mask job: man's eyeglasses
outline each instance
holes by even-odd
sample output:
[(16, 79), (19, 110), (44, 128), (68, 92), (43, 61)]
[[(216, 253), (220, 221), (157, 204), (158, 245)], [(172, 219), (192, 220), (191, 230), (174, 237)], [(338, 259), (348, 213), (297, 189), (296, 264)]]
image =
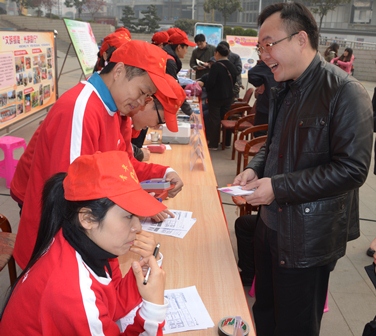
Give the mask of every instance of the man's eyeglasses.
[(154, 100), (155, 109), (158, 117), (158, 124), (156, 125), (161, 125), (167, 123), (164, 121), (162, 121), (157, 105), (156, 100)]
[(274, 42), (265, 44), (265, 46), (263, 46), (259, 44), (256, 45), (256, 50), (259, 56), (260, 56), (265, 52), (270, 53), (272, 49), (273, 46), (285, 40), (290, 38), (299, 33), (300, 32), (296, 32), (286, 37), (281, 39)]

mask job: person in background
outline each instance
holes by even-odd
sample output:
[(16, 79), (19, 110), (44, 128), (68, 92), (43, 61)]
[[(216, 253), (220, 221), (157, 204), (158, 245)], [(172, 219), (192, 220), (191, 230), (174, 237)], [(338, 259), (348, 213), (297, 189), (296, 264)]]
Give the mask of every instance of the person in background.
[(151, 43), (161, 48), (163, 48), (167, 43), (168, 45), (169, 35), (166, 31), (162, 31), (154, 33), (151, 39)]
[[(237, 71), (237, 75), (236, 82), (233, 89), (234, 95), (234, 99), (239, 98), (239, 95), (240, 89), (244, 89), (244, 87), (242, 83), (241, 72), (242, 74), (242, 68), (243, 68), (241, 59), (239, 55), (231, 51), (229, 44), (227, 41), (222, 41), (218, 43), (225, 45), (230, 51), (230, 52), (228, 56), (229, 61), (234, 65)], [(229, 142), (228, 145), (230, 145)]]
[[(196, 80), (200, 78), (205, 74), (209, 72), (208, 61), (209, 63), (210, 58), (214, 56), (215, 46), (211, 45), (206, 42), (205, 34), (198, 34), (193, 38), (197, 46), (193, 51), (191, 56), (190, 63), (190, 67), (196, 71)], [(196, 60), (199, 60), (205, 63), (204, 65), (198, 65)]]
[[(109, 151), (109, 152), (78, 156), (68, 168), (66, 173), (59, 173), (53, 176), (47, 181), (43, 191), (42, 215), (36, 244), (30, 260), (14, 284), (1, 315), (0, 335), (129, 335), (136, 334), (161, 335), (168, 304), (164, 297), (165, 273), (158, 265), (152, 253), (156, 245), (153, 235), (142, 231), (139, 216), (152, 216), (162, 211), (166, 207), (142, 189), (138, 181), (127, 154), (121, 151)], [(140, 261), (132, 262), (131, 269), (123, 278), (117, 257), (130, 251), (136, 253), (141, 257)], [(136, 308), (136, 316), (126, 328), (124, 332), (120, 332), (117, 321)], [(142, 284), (146, 274), (145, 267), (152, 268), (146, 285)]]
[(220, 43), (216, 48), (214, 56), (216, 61), (211, 65), (209, 73), (205, 75), (197, 82), (202, 87), (206, 88), (208, 100), (208, 113), (207, 124), (205, 124), (206, 137), (208, 142), (208, 146), (210, 150), (217, 150), (218, 148), (220, 137), (220, 129), (221, 121), (226, 113), (229, 109), (234, 99), (233, 94), (233, 86), (236, 80), (237, 71), (235, 67), (228, 59), (229, 50), (225, 45)]
[[(30, 258), (35, 242), (39, 225), (40, 213), (40, 197), (43, 186), (47, 179), (56, 173), (66, 171), (70, 163), (80, 155), (92, 154), (98, 151), (123, 150), (128, 149), (120, 129), (120, 116), (135, 112), (152, 100), (152, 95), (158, 90), (165, 95), (176, 99), (176, 95), (166, 81), (165, 69), (166, 55), (163, 50), (146, 42), (134, 40), (124, 44), (113, 52), (110, 63), (99, 74), (95, 73), (85, 82), (80, 83), (63, 94), (56, 102), (42, 123), (36, 143), (26, 188), (24, 202), (13, 254), (19, 266), (24, 269)], [(135, 160), (132, 151), (128, 154), (134, 166), (139, 180), (162, 177), (177, 181), (175, 188), (178, 193), (184, 185), (176, 172), (163, 166), (149, 164)], [(160, 63), (162, 67), (155, 65)]]
[(256, 227), (257, 219), (257, 215), (245, 215), (237, 218), (234, 225), (236, 238), (237, 242), (238, 262), (238, 266), (240, 270), (240, 275), (243, 286), (252, 286), (255, 274), (254, 247), (254, 238)]
[(108, 35), (104, 38), (98, 53), (98, 59), (94, 67), (93, 73), (102, 70), (107, 64), (113, 52), (123, 44), (131, 40), (131, 34), (128, 29), (122, 27), (117, 29), (112, 33)]
[(346, 48), (343, 54), (339, 57), (334, 58), (329, 62), (336, 65), (349, 74), (352, 74), (353, 63), (354, 59), (353, 50), (350, 48)]
[(338, 57), (339, 44), (338, 46), (338, 44), (334, 42), (326, 49), (324, 53), (324, 57), (327, 62), (331, 62), (332, 59)]
[[(271, 94), (271, 88), (278, 85), (271, 70), (262, 60), (258, 60), (255, 66), (248, 70), (248, 82), (257, 88), (256, 91), (256, 113), (254, 123), (254, 125), (268, 124), (269, 112), (269, 102)], [(261, 131), (260, 134), (255, 134), (255, 136), (264, 135)]]
[[(167, 63), (166, 68), (166, 73), (172, 76), (178, 83), (178, 74), (182, 67), (182, 63), (181, 61), (185, 56), (188, 50), (188, 46), (194, 47), (196, 45), (188, 39), (187, 34), (183, 31), (177, 28), (170, 28), (169, 30), (174, 29), (174, 32), (170, 35), (169, 39), (169, 43), (163, 49), (168, 55)], [(181, 110), (187, 115), (191, 115), (193, 111), (192, 110), (188, 102), (185, 101), (181, 107)]]
[[(369, 94), (357, 80), (326, 61), (318, 52), (319, 33), (316, 21), (308, 8), (298, 2), (274, 3), (265, 7), (258, 18), (259, 32), (257, 48), (261, 59), (270, 67), (280, 87), (272, 89), (268, 138), (266, 143), (233, 182), (247, 190), (255, 189), (252, 194), (244, 197), (249, 204), (260, 207), (255, 236), (255, 256), (256, 276), (255, 291), (256, 301), (252, 308), (257, 334), (264, 336), (274, 335), (283, 336), (297, 335), (318, 336), (328, 289), (329, 276), (339, 258), (345, 255), (347, 242), (359, 237), (359, 188), (366, 181), (370, 164), (373, 138), (372, 127), (372, 108)], [(343, 137), (344, 132), (352, 136)]]

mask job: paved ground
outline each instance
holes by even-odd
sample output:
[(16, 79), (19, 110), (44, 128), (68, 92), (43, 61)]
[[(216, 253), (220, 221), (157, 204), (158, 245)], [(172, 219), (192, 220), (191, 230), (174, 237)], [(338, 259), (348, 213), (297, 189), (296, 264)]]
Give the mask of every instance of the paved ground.
[[(364, 266), (369, 265), (373, 260), (366, 256), (365, 252), (373, 238), (376, 237), (376, 209), (375, 205), (376, 195), (376, 176), (370, 173), (368, 178), (360, 193), (361, 238), (349, 243), (346, 256), (340, 259), (335, 270), (331, 275), (329, 291), (329, 312), (324, 314), (321, 336), (360, 336), (365, 323), (372, 319), (376, 313), (376, 293), (364, 270)], [(211, 152), (212, 159), (219, 186), (232, 182), (236, 171), (235, 162), (230, 160), (230, 149), (223, 151)], [(9, 191), (5, 186), (5, 180), (0, 178), (0, 212), (8, 217), (12, 225), (13, 231), (17, 232), (19, 217), (17, 204), (9, 197)], [(68, 57), (58, 84), (60, 95), (80, 80), (80, 70), (65, 74), (71, 70), (78, 69), (78, 61), (73, 57)], [(224, 198), (223, 202), (232, 242), (236, 254), (236, 242), (233, 227), (234, 222), (238, 215), (236, 207), (232, 205), (231, 199)], [(23, 137), (28, 142), (40, 122), (37, 120), (17, 131), (13, 135)], [(0, 273), (0, 305), (2, 305), (5, 293), (9, 285), (7, 270)], [(363, 82), (371, 96), (376, 83)], [(58, 65), (60, 70), (65, 55), (59, 51)], [(253, 303), (253, 299), (248, 296), (250, 307)], [(16, 156), (20, 156), (22, 152), (16, 152)], [(245, 288), (247, 294), (248, 288)]]

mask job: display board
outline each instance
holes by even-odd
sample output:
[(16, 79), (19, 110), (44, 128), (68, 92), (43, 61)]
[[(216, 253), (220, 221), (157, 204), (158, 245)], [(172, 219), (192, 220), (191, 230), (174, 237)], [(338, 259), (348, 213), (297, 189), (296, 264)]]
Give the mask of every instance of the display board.
[(217, 46), (220, 41), (222, 41), (223, 37), (223, 25), (219, 24), (201, 23), (199, 22), (195, 24), (195, 35), (200, 34), (204, 34), (206, 39), (206, 42), (214, 46)]
[(5, 31), (0, 30), (0, 129), (1, 129), (32, 114), (48, 107), (56, 101), (57, 94), (56, 75), (56, 52), (54, 32), (22, 31)]
[(90, 23), (86, 22), (77, 21), (69, 19), (64, 19), (65, 24), (70, 38), (78, 59), (84, 75), (87, 79), (93, 72), (94, 67), (97, 61), (97, 55), (99, 49), (93, 32)]
[(258, 37), (244, 36), (236, 36), (226, 35), (226, 39), (230, 46), (231, 51), (239, 55), (241, 59), (242, 63), (242, 78), (247, 78), (247, 73), (249, 69), (256, 65), (257, 61), (259, 57), (256, 50), (256, 46), (258, 42)]

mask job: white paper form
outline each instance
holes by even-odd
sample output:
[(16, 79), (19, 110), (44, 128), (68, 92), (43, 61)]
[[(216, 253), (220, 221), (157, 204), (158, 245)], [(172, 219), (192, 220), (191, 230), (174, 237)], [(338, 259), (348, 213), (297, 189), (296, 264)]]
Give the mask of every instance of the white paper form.
[(169, 334), (177, 332), (181, 332), (191, 330), (207, 329), (215, 326), (195, 286), (189, 287), (178, 289), (165, 290), (165, 296), (169, 301), (169, 305), (167, 311), (164, 330), (163, 329), (164, 334)]
[(146, 218), (141, 222), (143, 230), (154, 233), (172, 236), (179, 238), (183, 238), (188, 232), (196, 221), (196, 219), (192, 218), (192, 212), (175, 210), (169, 210), (176, 216), (173, 218), (168, 218), (163, 221), (159, 223), (152, 221), (151, 218)]

